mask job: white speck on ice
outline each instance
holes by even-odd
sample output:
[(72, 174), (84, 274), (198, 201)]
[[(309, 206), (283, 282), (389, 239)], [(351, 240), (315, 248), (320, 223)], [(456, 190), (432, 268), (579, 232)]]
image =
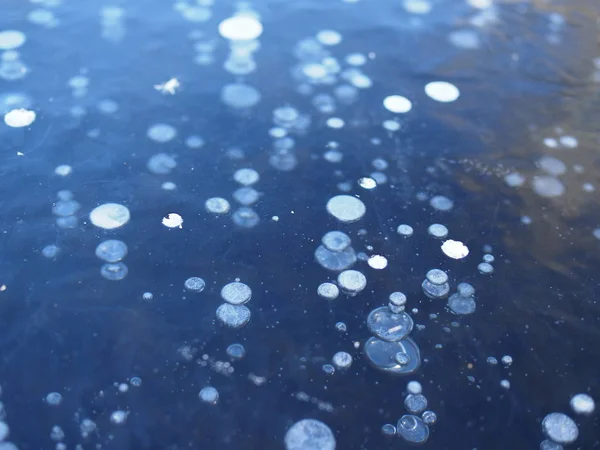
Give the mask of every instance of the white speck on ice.
[(161, 84), (155, 85), (154, 84), (154, 89), (164, 94), (168, 93), (172, 95), (174, 95), (176, 90), (180, 87), (180, 82), (175, 78), (171, 78), (166, 82)]

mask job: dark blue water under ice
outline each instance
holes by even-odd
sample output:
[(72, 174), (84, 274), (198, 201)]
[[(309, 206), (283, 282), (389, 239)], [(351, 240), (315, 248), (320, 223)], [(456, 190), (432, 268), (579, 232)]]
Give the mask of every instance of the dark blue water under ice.
[[(600, 189), (598, 105), (600, 86), (595, 80), (599, 10), (592, 1), (497, 2), (497, 20), (479, 27), (468, 22), (478, 11), (465, 1), (433, 1), (430, 14), (410, 15), (399, 1), (258, 1), (252, 4), (264, 27), (253, 73), (242, 78), (261, 92), (261, 102), (241, 114), (221, 102), (221, 87), (237, 79), (222, 68), (229, 49), (216, 26), (235, 11), (235, 2), (215, 1), (211, 19), (200, 24), (184, 20), (171, 1), (141, 0), (111, 2), (125, 11), (125, 33), (118, 42), (103, 38), (99, 12), (110, 3), (65, 1), (53, 7), (23, 1), (7, 0), (0, 6), (0, 29), (18, 29), (28, 37), (19, 54), (31, 71), (19, 81), (0, 80), (0, 94), (27, 94), (38, 117), (29, 128), (0, 127), (0, 284), (7, 287), (0, 294), (0, 385), (11, 441), (21, 449), (55, 448), (49, 434), (56, 424), (64, 430), (66, 447), (117, 449), (283, 449), (286, 429), (307, 416), (328, 424), (340, 449), (400, 449), (410, 444), (381, 434), (381, 425), (396, 422), (405, 412), (406, 381), (418, 380), (437, 419), (425, 449), (537, 449), (544, 438), (540, 422), (550, 412), (566, 412), (578, 422), (580, 437), (570, 448), (600, 448), (598, 415), (578, 416), (568, 407), (571, 396), (584, 392), (599, 400), (600, 316), (600, 241), (592, 233), (600, 224), (599, 193), (582, 190), (583, 182)], [(330, 53), (341, 61), (349, 53), (375, 54), (362, 69), (374, 82), (352, 105), (339, 104), (335, 114), (346, 121), (344, 129), (330, 129), (291, 75), (295, 43), (324, 29), (336, 29), (344, 38)], [(353, 344), (370, 338), (365, 317), (398, 289), (406, 294), (415, 323), (426, 326), (412, 334), (424, 360), (417, 373), (400, 378), (375, 370)], [(313, 254), (323, 234), (336, 228), (351, 234), (356, 251), (385, 255), (389, 267), (379, 271), (360, 261), (355, 268), (368, 276), (367, 288), (357, 296), (327, 301), (316, 296), (317, 285), (336, 277), (315, 262)], [(246, 166), (260, 173), (259, 225), (247, 230), (233, 224), (230, 215), (215, 217), (204, 210), (205, 199), (216, 196), (230, 199), (237, 186), (231, 175)], [(295, 135), (298, 166), (283, 173), (269, 165), (273, 109), (289, 104), (312, 117), (307, 133)], [(477, 311), (459, 318), (424, 296), (420, 286), (427, 270), (444, 268), (453, 283), (470, 282), (477, 291)], [(221, 287), (238, 277), (253, 289), (251, 322), (239, 330), (227, 329), (214, 320)], [(102, 279), (95, 249), (100, 241), (113, 238), (127, 242), (129, 275), (121, 282)], [(359, 222), (342, 225), (326, 212), (325, 205), (346, 179), (368, 208)], [(529, 184), (540, 171), (535, 162), (544, 155), (552, 155), (566, 164), (563, 196), (544, 199)], [(128, 206), (132, 221), (115, 231), (94, 227), (87, 217), (93, 208), (109, 201)], [(77, 228), (58, 228), (51, 211), (58, 190), (70, 189), (81, 206)], [(465, 260), (448, 259), (426, 229), (437, 221), (471, 249)], [(384, 97), (397, 93), (409, 97), (414, 108), (401, 119), (401, 131), (389, 132), (380, 124), (394, 116), (381, 105)], [(238, 341), (248, 352), (229, 377), (197, 361), (206, 353), (211, 361), (229, 361), (225, 349)], [(444, 105), (427, 97), (422, 86), (433, 80), (449, 81), (461, 89), (458, 101)], [(194, 63), (193, 29), (216, 42), (213, 65)], [(368, 192), (355, 183), (371, 172), (373, 158), (386, 159), (388, 182)], [(177, 168), (168, 176), (154, 175), (145, 167), (149, 157), (161, 151), (177, 155)], [(329, 376), (321, 368), (341, 349), (354, 357), (352, 369)], [(175, 126), (178, 136), (166, 145), (148, 140), (147, 129), (157, 122)], [(447, 39), (452, 30), (472, 29), (480, 41), (477, 49), (456, 48)], [(419, 192), (450, 197), (456, 206), (449, 212), (438, 212), (416, 197)], [(40, 6), (53, 11), (59, 23), (51, 28), (29, 22), (26, 15)], [(75, 99), (67, 80), (83, 71), (90, 81), (86, 96)], [(544, 137), (576, 136), (578, 147), (554, 150), (544, 145)], [(484, 245), (491, 245), (495, 259), (493, 275), (478, 273)], [(345, 158), (336, 166), (321, 158), (331, 140), (338, 142)], [(175, 76), (182, 85), (175, 95), (162, 95), (152, 87)], [(200, 402), (197, 393), (208, 384), (220, 391), (217, 406)], [(207, 286), (201, 294), (186, 293), (183, 282), (191, 276), (203, 277)], [(168, 229), (160, 223), (165, 214), (175, 212), (184, 217), (183, 229)], [(503, 176), (516, 170), (528, 179), (522, 187), (508, 187)], [(103, 98), (117, 101), (120, 110), (107, 116), (95, 107)], [(97, 432), (82, 438), (79, 425), (85, 417), (96, 422)], [(186, 148), (185, 137), (195, 133), (205, 140), (202, 149)], [(120, 409), (130, 412), (125, 425), (112, 424), (109, 414)], [(136, 375), (143, 383), (120, 394), (114, 383), (125, 383)], [(414, 226), (415, 235), (407, 240), (395, 232), (401, 222)], [(43, 400), (53, 390), (62, 393), (62, 405), (53, 408)], [(487, 357), (512, 356), (512, 366), (487, 364)], [(51, 243), (61, 248), (56, 259), (45, 258), (40, 251)], [(226, 151), (235, 146), (245, 151), (244, 160), (232, 160)], [(61, 163), (73, 167), (68, 178), (53, 174)], [(69, 112), (77, 104), (88, 112), (78, 119)], [(185, 345), (197, 351), (191, 361), (181, 355)], [(176, 183), (176, 191), (160, 189), (164, 180)], [(267, 378), (262, 386), (250, 381), (249, 374)], [(340, 320), (348, 327), (344, 334), (335, 328)], [(300, 401), (299, 391), (316, 400)], [(565, 23), (553, 28), (558, 13)]]

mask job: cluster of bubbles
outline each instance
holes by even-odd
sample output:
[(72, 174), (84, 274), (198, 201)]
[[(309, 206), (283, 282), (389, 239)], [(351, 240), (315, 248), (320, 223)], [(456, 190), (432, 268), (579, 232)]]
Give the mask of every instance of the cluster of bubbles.
[(297, 400), (315, 405), (316, 405), (319, 410), (332, 413), (334, 409), (333, 405), (329, 402), (324, 401), (316, 397), (308, 395), (306, 392), (300, 391), (292, 395), (297, 399)]
[[(79, 429), (81, 437), (85, 439), (97, 432), (98, 428), (97, 424), (91, 419), (87, 417), (81, 418), (80, 414), (76, 414), (75, 418), (79, 423)], [(55, 449), (60, 450), (65, 450), (68, 448), (64, 442), (65, 436), (65, 431), (58, 424), (51, 427), (50, 435), (50, 439), (56, 443)], [(129, 382), (116, 382), (112, 384), (116, 388), (119, 394), (123, 394), (129, 391), (130, 387), (139, 388), (142, 384), (141, 378), (135, 376), (130, 378)], [(131, 412), (121, 409), (114, 409), (110, 414), (108, 418), (113, 425), (123, 425), (126, 421)], [(63, 396), (58, 392), (50, 392), (44, 397), (44, 402), (51, 407), (56, 408), (62, 404)], [(106, 391), (102, 390), (98, 392), (98, 397), (106, 397)], [(82, 448), (80, 444), (74, 448)]]
[(104, 39), (115, 42), (122, 40), (125, 34), (126, 30), (124, 22), (125, 10), (119, 6), (103, 6), (100, 12), (101, 35)]
[(482, 262), (478, 264), (478, 271), (482, 274), (486, 274), (488, 275), (493, 273), (494, 269), (493, 265), (491, 264), (495, 261), (495, 257), (489, 252), (487, 252), (483, 255)]
[[(314, 253), (316, 261), (323, 267), (329, 270), (336, 271), (340, 271), (348, 269), (353, 266), (357, 259), (356, 253), (351, 245), (351, 238), (346, 234), (340, 231), (329, 231), (321, 238), (321, 245), (318, 246)], [(328, 295), (324, 298), (330, 298)]]
[(112, 239), (101, 242), (96, 248), (95, 255), (106, 263), (102, 265), (100, 272), (104, 278), (115, 281), (122, 280), (128, 274), (128, 267), (121, 261), (128, 254), (128, 247), (123, 241)]
[[(229, 41), (230, 52), (224, 64), (224, 69), (228, 72), (239, 77), (247, 75), (255, 71), (256, 65), (253, 54), (261, 47), (258, 39), (262, 33), (263, 29), (260, 18), (256, 12), (249, 8), (247, 4), (239, 4), (235, 15), (226, 19), (219, 24), (219, 34)], [(261, 94), (256, 88), (239, 80), (235, 82), (226, 84), (221, 90), (221, 100), (227, 105), (234, 109), (245, 110), (254, 106), (261, 100)]]
[(73, 97), (78, 98), (85, 97), (88, 93), (88, 89), (90, 81), (89, 77), (85, 73), (81, 73), (72, 77), (68, 81), (68, 86), (72, 89), (72, 93)]
[(62, 190), (57, 193), (57, 199), (52, 208), (52, 214), (56, 217), (55, 221), (57, 226), (61, 228), (71, 229), (76, 227), (78, 225), (79, 221), (76, 215), (81, 206), (74, 198), (73, 193), (69, 190)]
[(447, 273), (439, 269), (432, 269), (427, 272), (426, 277), (421, 286), (424, 293), (429, 299), (443, 299), (448, 296), (450, 289)]
[(256, 12), (252, 11), (243, 11), (225, 20), (219, 24), (219, 34), (229, 41), (230, 51), (227, 59), (224, 63), (224, 67), (226, 71), (234, 75), (239, 76), (247, 75), (255, 71), (256, 67), (256, 63), (254, 59), (254, 53), (260, 46), (258, 39), (262, 33), (263, 28)]
[(232, 215), (232, 219), (235, 224), (243, 228), (252, 228), (259, 224), (260, 219), (257, 213), (250, 205), (254, 204), (259, 199), (259, 194), (252, 186), (260, 180), (260, 175), (256, 170), (249, 168), (243, 168), (235, 171), (233, 178), (241, 187), (234, 192), (233, 196), (236, 201), (243, 205), (235, 210)]
[[(218, 27), (219, 34), (229, 41), (230, 52), (224, 64), (224, 70), (238, 77), (248, 75), (256, 70), (256, 63), (253, 54), (261, 47), (258, 39), (264, 30), (257, 13), (247, 7), (242, 7), (232, 16), (222, 21)], [(261, 98), (260, 92), (252, 86), (239, 81), (224, 86), (221, 92), (221, 98), (224, 103), (232, 108), (241, 109), (249, 108), (257, 104)]]
[(297, 62), (292, 68), (292, 76), (298, 83), (297, 90), (301, 95), (310, 96), (313, 107), (320, 113), (329, 117), (324, 121), (328, 127), (336, 129), (344, 127), (344, 120), (332, 115), (338, 110), (338, 104), (348, 105), (354, 103), (358, 99), (360, 91), (370, 88), (373, 84), (370, 78), (362, 72), (361, 68), (367, 61), (367, 57), (360, 53), (349, 53), (341, 60), (332, 54), (331, 50), (342, 42), (343, 36), (337, 31), (330, 29), (322, 29), (314, 36), (301, 39), (295, 44), (294, 52)]
[(238, 281), (235, 281), (224, 286), (221, 291), (221, 298), (225, 301), (216, 309), (216, 315), (218, 320), (225, 325), (232, 328), (240, 328), (247, 324), (251, 317), (251, 312), (245, 304), (249, 302), (252, 296), (251, 288), (247, 285)]
[(194, 62), (201, 66), (208, 66), (214, 64), (214, 51), (216, 47), (216, 41), (213, 39), (206, 39), (202, 32), (192, 33), (191, 38), (193, 39), (194, 43), (193, 47), (195, 52)]
[(459, 283), (457, 287), (457, 292), (451, 295), (448, 300), (447, 306), (452, 312), (458, 315), (466, 315), (474, 313), (476, 308), (475, 295), (475, 290), (473, 286), (467, 283)]
[[(532, 177), (530, 181), (532, 190), (541, 197), (550, 198), (560, 197), (566, 193), (567, 188), (560, 177), (566, 174), (568, 169), (566, 164), (560, 159), (552, 155), (543, 155), (536, 160), (535, 165), (540, 171)], [(545, 147), (553, 151), (558, 150), (570, 150), (575, 149), (578, 145), (578, 140), (573, 136), (563, 133), (562, 129), (556, 128), (556, 137), (543, 137), (543, 143)], [(520, 188), (526, 184), (527, 177), (519, 172), (513, 170), (504, 175), (504, 181), (507, 186), (514, 188)], [(592, 183), (587, 182), (581, 186), (582, 190), (586, 192), (593, 192), (595, 189)], [(580, 174), (584, 172), (584, 167), (578, 163), (572, 166), (574, 172)]]
[[(564, 445), (570, 444), (576, 441), (579, 435), (579, 429), (575, 421), (570, 417), (563, 413), (554, 412), (545, 416), (542, 422), (542, 430), (547, 439), (540, 444), (541, 450), (561, 450)], [(573, 411), (579, 415), (588, 416), (594, 413), (595, 409), (595, 403), (592, 397), (584, 393), (580, 393), (573, 396), (570, 401), (570, 405)]]
[(341, 351), (334, 354), (332, 358), (332, 364), (324, 364), (322, 368), (325, 373), (329, 375), (333, 375), (337, 369), (343, 371), (348, 369), (352, 365), (353, 359), (349, 353)]
[(367, 318), (367, 325), (373, 336), (365, 343), (364, 348), (365, 355), (370, 362), (376, 368), (387, 373), (396, 374), (406, 374), (415, 372), (419, 368), (421, 360), (419, 348), (409, 335), (413, 329), (413, 320), (405, 310), (407, 298), (402, 292), (393, 292), (389, 297), (388, 306), (374, 308)]
[(1, 78), (7, 81), (13, 81), (22, 79), (28, 74), (29, 68), (21, 61), (18, 49), (26, 42), (26, 35), (20, 31), (14, 30), (4, 30), (0, 32), (0, 51), (2, 52), (0, 55), (0, 78)]
[[(111, 239), (101, 242), (96, 249), (96, 256), (100, 259), (107, 262), (101, 266), (100, 274), (106, 279), (116, 281), (124, 279), (128, 273), (128, 268), (121, 260), (127, 255), (127, 246), (123, 241)], [(114, 203), (105, 203), (93, 209), (90, 214), (90, 220), (93, 225), (106, 230), (116, 229), (126, 224), (130, 218), (130, 212), (125, 206)]]
[[(403, 415), (398, 421), (396, 427), (392, 424), (386, 424), (382, 426), (382, 433), (386, 436), (398, 436), (413, 444), (423, 444), (429, 439), (429, 427), (437, 422), (437, 415), (432, 411), (427, 409), (428, 402), (426, 397), (422, 393), (422, 387), (420, 383), (416, 381), (412, 381), (407, 384), (407, 389), (408, 393), (404, 401), (404, 405), (409, 414)], [(416, 415), (421, 413), (421, 417)]]
[(293, 137), (288, 135), (291, 133), (304, 133), (308, 128), (310, 124), (310, 116), (301, 113), (294, 107), (290, 105), (277, 107), (273, 111), (273, 122), (275, 126), (268, 132), (273, 140), (273, 145), (269, 159), (269, 164), (278, 171), (285, 172), (291, 171), (298, 165), (298, 160), (295, 151), (295, 141)]
[[(252, 186), (260, 180), (260, 175), (256, 170), (249, 168), (243, 168), (236, 171), (232, 178), (241, 186), (233, 192), (233, 197), (236, 202), (243, 205), (233, 211), (232, 217), (232, 221), (238, 226), (242, 228), (254, 228), (261, 220), (256, 212), (251, 206), (259, 200), (261, 194)], [(219, 215), (229, 214), (231, 208), (231, 204), (227, 199), (220, 197), (211, 197), (205, 201), (204, 205), (207, 212), (212, 214)]]

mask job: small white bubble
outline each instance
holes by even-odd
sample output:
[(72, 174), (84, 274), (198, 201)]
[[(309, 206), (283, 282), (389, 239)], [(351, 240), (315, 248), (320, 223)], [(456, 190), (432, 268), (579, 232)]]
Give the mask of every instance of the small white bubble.
[(450, 83), (441, 81), (429, 82), (425, 87), (425, 91), (428, 96), (434, 100), (440, 102), (447, 103), (456, 101), (459, 97), (460, 93), (458, 88), (454, 85)]
[(376, 181), (374, 179), (367, 177), (363, 177), (358, 180), (358, 182), (359, 186), (365, 189), (369, 190), (373, 189), (378, 186), (377, 185)]
[(571, 407), (575, 413), (585, 415), (589, 415), (593, 413), (595, 409), (595, 403), (592, 397), (586, 394), (581, 393), (573, 396), (570, 401)]
[(45, 399), (47, 404), (54, 406), (59, 406), (62, 402), (62, 396), (60, 393), (56, 392), (52, 392), (48, 394), (47, 395)]
[(127, 419), (128, 413), (122, 410), (118, 410), (113, 412), (112, 411), (110, 418), (111, 422), (115, 424), (121, 424), (125, 423), (126, 419)]
[(206, 403), (213, 404), (213, 405), (217, 403), (219, 399), (219, 394), (217, 390), (213, 387), (212, 386), (209, 386), (205, 387), (200, 391), (199, 396), (200, 400)]
[(374, 255), (368, 258), (368, 264), (371, 268), (380, 270), (386, 268), (388, 264), (388, 260), (384, 256), (378, 255)]
[(35, 121), (36, 117), (36, 112), (22, 108), (18, 109), (12, 110), (5, 114), (4, 119), (5, 124), (10, 127), (17, 128), (26, 127), (30, 125)]
[(412, 105), (411, 101), (404, 97), (399, 95), (392, 95), (385, 98), (383, 102), (384, 107), (389, 111), (393, 113), (407, 113), (412, 109)]
[(444, 254), (449, 257), (453, 259), (461, 259), (466, 257), (469, 253), (468, 247), (461, 242), (452, 240), (447, 240), (442, 244), (441, 248)]

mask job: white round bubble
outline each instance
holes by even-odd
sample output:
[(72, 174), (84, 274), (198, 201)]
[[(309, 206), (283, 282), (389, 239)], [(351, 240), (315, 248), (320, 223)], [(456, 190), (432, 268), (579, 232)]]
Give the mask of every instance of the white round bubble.
[(330, 428), (322, 422), (314, 419), (304, 419), (295, 423), (286, 433), (284, 439), (286, 450), (335, 450), (336, 444), (335, 438)]
[(205, 281), (202, 278), (198, 277), (190, 277), (185, 281), (184, 285), (187, 290), (194, 292), (199, 293), (203, 291), (206, 285)]
[(470, 253), (468, 247), (461, 242), (452, 240), (447, 240), (442, 244), (441, 248), (444, 254), (449, 257), (453, 259), (461, 259), (465, 257)]
[(164, 153), (159, 153), (150, 157), (147, 163), (147, 167), (150, 172), (159, 175), (165, 175), (170, 173), (178, 165), (174, 157), (174, 156)]
[(232, 195), (235, 200), (242, 205), (249, 206), (255, 203), (260, 197), (260, 193), (251, 187), (245, 186), (246, 187), (241, 187), (236, 190)]
[(436, 210), (444, 212), (450, 211), (454, 205), (453, 201), (446, 197), (441, 195), (437, 195), (430, 199), (430, 206)]
[(556, 176), (564, 174), (566, 172), (567, 168), (564, 162), (552, 156), (545, 155), (538, 159), (536, 163), (539, 168), (546, 172), (550, 175)]
[(228, 18), (221, 22), (218, 27), (219, 34), (226, 39), (234, 41), (245, 41), (257, 39), (263, 33), (263, 26), (256, 18), (248, 15), (240, 15)]
[(404, 97), (399, 95), (392, 95), (385, 98), (383, 102), (384, 107), (389, 111), (393, 113), (404, 113), (408, 112), (412, 109), (412, 105), (411, 101)]
[(335, 367), (342, 370), (347, 369), (351, 366), (353, 360), (352, 356), (348, 353), (343, 351), (341, 351), (334, 354), (332, 361)]
[(163, 225), (169, 228), (182, 228), (183, 219), (179, 214), (175, 213), (170, 213), (163, 217), (162, 222)]
[(221, 99), (223, 103), (233, 108), (242, 109), (251, 107), (257, 104), (261, 99), (261, 94), (257, 89), (249, 85), (241, 83), (231, 83), (223, 86), (221, 93)]
[(218, 390), (211, 386), (206, 386), (208, 387), (205, 387), (200, 391), (199, 396), (200, 400), (206, 403), (212, 404), (216, 404), (218, 402), (219, 396)]
[(95, 253), (98, 258), (110, 263), (114, 263), (119, 261), (127, 255), (128, 249), (127, 245), (123, 241), (110, 239), (102, 242), (97, 246)]
[(337, 45), (342, 41), (342, 37), (340, 33), (334, 30), (322, 30), (317, 33), (316, 37), (319, 42), (324, 45), (331, 46)]
[(386, 268), (388, 264), (388, 259), (381, 255), (372, 255), (368, 260), (368, 264), (371, 268), (380, 270)]
[(62, 402), (62, 396), (60, 393), (56, 392), (49, 392), (51, 393), (47, 394), (45, 400), (47, 404), (54, 406), (59, 406)]
[(570, 404), (574, 412), (578, 414), (589, 415), (593, 413), (595, 409), (595, 403), (592, 397), (584, 393), (580, 393), (573, 396), (570, 401)]
[(535, 176), (532, 182), (533, 190), (539, 195), (543, 197), (550, 198), (561, 196), (565, 193), (565, 187), (563, 183), (558, 179), (552, 176), (547, 176)]
[(221, 295), (222, 299), (231, 304), (238, 305), (246, 303), (251, 299), (252, 293), (251, 288), (245, 284), (240, 282), (233, 282), (224, 286), (221, 291)]
[(216, 311), (216, 315), (219, 320), (220, 321), (227, 326), (233, 328), (240, 328), (249, 322), (251, 315), (250, 309), (243, 305), (235, 305), (228, 303), (224, 303), (219, 306)]
[(573, 442), (577, 439), (579, 432), (577, 425), (570, 417), (562, 413), (550, 413), (542, 420), (542, 431), (553, 441), (560, 444), (568, 444)]
[(96, 226), (105, 229), (114, 229), (125, 225), (130, 219), (130, 212), (125, 206), (114, 203), (107, 203), (99, 206), (92, 210), (90, 214), (90, 221)]
[(165, 143), (173, 139), (177, 134), (176, 130), (173, 126), (166, 124), (160, 123), (151, 126), (147, 132), (147, 136), (153, 141), (161, 143)]
[(523, 175), (517, 172), (512, 172), (505, 175), (504, 178), (505, 183), (510, 187), (519, 187), (523, 185), (526, 179)]
[(22, 108), (12, 110), (5, 114), (4, 121), (6, 125), (13, 128), (17, 128), (26, 127), (30, 125), (35, 121), (36, 117), (36, 112)]
[(69, 165), (60, 165), (55, 168), (54, 172), (56, 175), (65, 177), (72, 173), (72, 167)]
[(256, 226), (261, 221), (258, 215), (251, 207), (241, 207), (233, 212), (232, 217), (233, 222), (237, 225), (243, 228), (252, 228)]
[(417, 395), (422, 393), (422, 386), (420, 382), (416, 381), (410, 381), (407, 385), (407, 389), (410, 394)]
[(373, 178), (367, 177), (363, 177), (358, 180), (358, 182), (359, 186), (365, 189), (369, 190), (373, 189), (377, 187), (377, 183)]
[(209, 213), (218, 214), (225, 214), (229, 212), (230, 208), (230, 204), (226, 199), (218, 197), (214, 197), (206, 200), (205, 204), (205, 208)]
[(329, 213), (339, 221), (346, 223), (354, 222), (362, 218), (366, 212), (366, 208), (363, 202), (359, 199), (355, 197), (347, 195), (339, 195), (330, 199), (327, 203), (326, 208)]
[(447, 237), (448, 233), (448, 229), (444, 225), (435, 223), (437, 224), (433, 224), (428, 227), (428, 233), (433, 236), (439, 239), (443, 239)]
[(361, 272), (354, 270), (345, 270), (338, 275), (338, 285), (347, 293), (351, 294), (355, 294), (363, 290), (366, 286), (367, 281), (365, 276)]
[(127, 420), (128, 414), (126, 411), (121, 410), (117, 410), (117, 411), (112, 412), (110, 416), (110, 421), (115, 424), (123, 424)]
[(334, 283), (325, 282), (318, 286), (317, 292), (319, 296), (325, 299), (329, 300), (333, 300), (337, 298), (339, 294), (339, 289)]
[(26, 39), (26, 35), (20, 31), (14, 30), (5, 30), (0, 32), (0, 50), (12, 50), (16, 49), (20, 47), (25, 43)]
[(255, 170), (250, 168), (242, 168), (235, 172), (233, 177), (235, 181), (242, 185), (247, 186), (254, 184), (259, 181), (260, 177), (259, 173)]
[(341, 252), (347, 249), (351, 244), (351, 238), (346, 234), (340, 231), (328, 231), (322, 238), (322, 244), (329, 250), (333, 252)]
[(101, 268), (101, 275), (108, 280), (117, 281), (124, 279), (128, 273), (128, 268), (122, 261), (117, 263), (110, 263), (104, 264)]
[(413, 228), (409, 225), (406, 224), (402, 224), (397, 227), (397, 233), (403, 236), (408, 237), (412, 236), (414, 232)]
[(442, 81), (429, 82), (425, 87), (425, 93), (431, 98), (436, 101), (445, 103), (452, 102), (456, 101), (460, 96), (460, 92), (458, 88), (454, 85), (450, 83)]

